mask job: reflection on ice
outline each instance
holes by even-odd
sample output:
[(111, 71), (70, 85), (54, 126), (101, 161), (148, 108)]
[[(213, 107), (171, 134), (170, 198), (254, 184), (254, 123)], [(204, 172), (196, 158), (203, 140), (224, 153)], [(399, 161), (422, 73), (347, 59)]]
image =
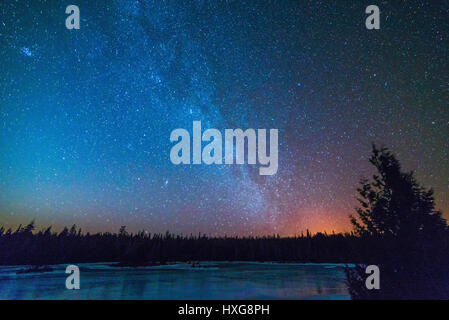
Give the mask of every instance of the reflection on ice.
[(65, 265), (52, 266), (53, 270), (42, 273), (16, 273), (27, 267), (21, 266), (0, 266), (0, 299), (350, 299), (345, 283), (344, 264), (312, 264), (233, 262), (202, 262), (193, 264), (181, 263), (160, 266), (115, 268), (112, 263), (97, 263), (79, 264), (81, 275), (81, 290), (65, 290)]

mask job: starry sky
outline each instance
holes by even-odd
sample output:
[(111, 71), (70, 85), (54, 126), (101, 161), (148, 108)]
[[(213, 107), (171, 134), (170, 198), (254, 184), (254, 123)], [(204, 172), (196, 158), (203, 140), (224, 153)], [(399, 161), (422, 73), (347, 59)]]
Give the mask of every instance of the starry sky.
[[(300, 234), (304, 230), (337, 232), (350, 230), (348, 215), (354, 213), (357, 185), (360, 178), (373, 173), (367, 160), (373, 143), (388, 146), (399, 158), (406, 170), (414, 170), (421, 184), (434, 188), (438, 207), (449, 219), (449, 68), (448, 64), (449, 2), (445, 1), (255, 1), (225, 1), (99, 0), (49, 1), (1, 0), (0, 8), (0, 223), (9, 227), (35, 219), (39, 226), (52, 225), (57, 228), (75, 223), (87, 231), (117, 231), (122, 224), (132, 231), (195, 233), (222, 235)], [(173, 165), (170, 161), (170, 132), (178, 127), (191, 131), (193, 121), (201, 121), (203, 128), (254, 128), (279, 129), (279, 170), (274, 176), (260, 176), (255, 165)], [(376, 3), (381, 9), (381, 30), (365, 29), (365, 7)], [(67, 30), (65, 8), (71, 4), (79, 5), (81, 15), (81, 30)]]

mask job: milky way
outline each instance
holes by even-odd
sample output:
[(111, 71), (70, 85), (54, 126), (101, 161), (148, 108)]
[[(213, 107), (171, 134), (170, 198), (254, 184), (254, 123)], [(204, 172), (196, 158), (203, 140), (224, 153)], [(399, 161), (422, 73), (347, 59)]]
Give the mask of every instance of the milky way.
[[(408, 170), (415, 170), (418, 178), (425, 186), (434, 187), (438, 208), (449, 215), (449, 75), (448, 61), (449, 5), (447, 1), (378, 2), (381, 12), (381, 30), (365, 29), (365, 7), (370, 4), (362, 1), (110, 1), (23, 1), (1, 0), (0, 8), (0, 222), (10, 227), (35, 219), (38, 225), (78, 225), (89, 231), (116, 231), (120, 225), (127, 225), (132, 231), (144, 229), (153, 232), (228, 234), (272, 234), (291, 235), (309, 229), (313, 231), (349, 230), (348, 216), (356, 204), (356, 189), (359, 179), (372, 173), (368, 160), (371, 143), (390, 147)], [(246, 165), (235, 166), (173, 165), (170, 161), (170, 132), (177, 128), (192, 128), (192, 121), (201, 121), (204, 128), (279, 128), (279, 170), (274, 176), (259, 176), (257, 167)], [(81, 14), (81, 30), (66, 30), (65, 25), (65, 6), (78, 4)]]

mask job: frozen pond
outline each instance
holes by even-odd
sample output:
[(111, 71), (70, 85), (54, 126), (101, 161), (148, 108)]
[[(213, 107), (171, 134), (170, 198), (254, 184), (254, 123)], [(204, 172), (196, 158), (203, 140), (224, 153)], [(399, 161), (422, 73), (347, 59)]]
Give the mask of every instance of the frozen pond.
[(20, 266), (0, 266), (0, 299), (350, 299), (345, 283), (344, 264), (313, 264), (230, 262), (202, 262), (199, 267), (193, 267), (189, 264), (180, 263), (172, 265), (134, 268), (128, 267), (119, 268), (110, 266), (110, 263), (96, 263), (78, 264), (80, 271), (80, 290), (66, 290), (65, 285), (65, 269), (66, 265), (53, 266), (53, 272), (17, 274), (16, 271), (25, 268)]

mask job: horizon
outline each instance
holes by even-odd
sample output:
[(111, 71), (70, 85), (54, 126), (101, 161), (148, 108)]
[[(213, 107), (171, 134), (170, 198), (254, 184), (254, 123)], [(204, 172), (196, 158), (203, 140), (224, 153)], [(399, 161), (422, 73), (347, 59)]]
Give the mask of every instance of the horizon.
[(159, 231), (154, 231), (149, 228), (141, 227), (140, 229), (136, 228), (130, 228), (126, 225), (122, 225), (115, 229), (110, 229), (98, 230), (85, 228), (81, 225), (76, 223), (65, 225), (46, 225), (39, 223), (35, 218), (25, 223), (20, 223), (12, 225), (4, 224), (0, 224), (0, 228), (4, 227), (4, 232), (10, 229), (13, 233), (20, 227), (24, 227), (33, 222), (35, 227), (32, 233), (37, 233), (41, 231), (44, 231), (51, 226), (51, 232), (59, 233), (66, 228), (70, 230), (71, 226), (76, 226), (77, 231), (81, 229), (82, 234), (90, 233), (91, 235), (96, 234), (105, 233), (118, 234), (121, 227), (126, 227), (126, 231), (131, 234), (136, 234), (140, 232), (144, 232), (151, 235), (158, 234), (164, 234), (167, 232), (176, 236), (188, 236), (192, 235), (197, 236), (200, 234), (213, 238), (218, 238), (226, 236), (229, 237), (264, 237), (279, 236), (282, 238), (288, 238), (305, 235), (309, 232), (313, 236), (320, 233), (329, 235), (336, 234), (349, 234), (354, 231), (351, 229), (338, 231), (336, 230), (324, 230), (320, 229), (314, 230), (306, 229), (297, 231), (296, 233), (282, 234), (278, 233), (254, 234), (216, 234), (204, 233), (200, 231), (196, 232), (180, 233), (172, 232), (168, 229)]

